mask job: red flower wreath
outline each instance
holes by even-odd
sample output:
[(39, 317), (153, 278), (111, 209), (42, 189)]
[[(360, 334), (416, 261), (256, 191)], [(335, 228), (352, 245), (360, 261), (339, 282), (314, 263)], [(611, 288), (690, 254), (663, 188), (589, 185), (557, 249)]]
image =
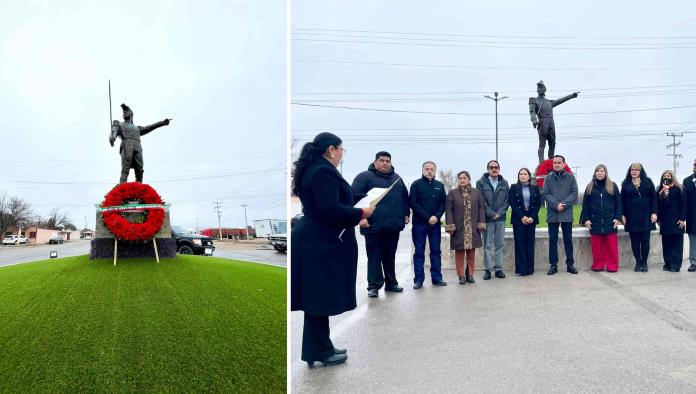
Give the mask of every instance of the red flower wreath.
[[(553, 159), (548, 159), (540, 163), (535, 172), (535, 177), (539, 188), (543, 188), (545, 178), (549, 173), (553, 171)], [(572, 173), (570, 168), (566, 162), (565, 167), (565, 172)]]
[[(138, 208), (138, 210), (142, 210), (147, 212), (147, 217), (143, 223), (133, 223), (129, 221), (121, 215), (121, 211), (115, 210), (111, 211), (107, 210), (103, 212), (104, 223), (108, 230), (112, 232), (117, 239), (131, 241), (147, 241), (153, 238), (161, 228), (164, 222), (164, 208)], [(150, 185), (134, 182), (117, 185), (105, 196), (105, 201), (101, 204), (102, 208), (112, 207), (116, 207), (124, 205), (124, 200), (138, 200), (143, 204), (164, 204), (158, 193)]]

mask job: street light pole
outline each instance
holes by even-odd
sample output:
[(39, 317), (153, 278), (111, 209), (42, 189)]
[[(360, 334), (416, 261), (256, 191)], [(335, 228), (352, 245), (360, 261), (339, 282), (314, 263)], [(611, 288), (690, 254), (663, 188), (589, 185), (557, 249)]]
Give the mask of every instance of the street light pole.
[(498, 97), (498, 92), (494, 92), (494, 97), (489, 97), (491, 96), (485, 95), (484, 97), (492, 100), (495, 101), (495, 119), (496, 131), (495, 135), (496, 139), (496, 151), (495, 158), (497, 162), (498, 160), (498, 101), (508, 98), (508, 96), (506, 96)]

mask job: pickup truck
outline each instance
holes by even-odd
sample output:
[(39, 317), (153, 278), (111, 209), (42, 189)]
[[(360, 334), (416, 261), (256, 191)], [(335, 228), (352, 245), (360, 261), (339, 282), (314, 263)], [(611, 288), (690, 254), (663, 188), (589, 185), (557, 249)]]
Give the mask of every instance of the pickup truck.
[(269, 236), (269, 243), (273, 246), (275, 250), (281, 253), (286, 253), (287, 251), (287, 234), (277, 234)]
[(196, 234), (190, 233), (183, 228), (176, 226), (171, 227), (172, 236), (176, 241), (177, 254), (202, 255), (212, 256), (215, 249), (212, 238)]
[(12, 245), (25, 244), (28, 242), (26, 238), (22, 236), (16, 235), (9, 235), (4, 238), (2, 242), (3, 245)]

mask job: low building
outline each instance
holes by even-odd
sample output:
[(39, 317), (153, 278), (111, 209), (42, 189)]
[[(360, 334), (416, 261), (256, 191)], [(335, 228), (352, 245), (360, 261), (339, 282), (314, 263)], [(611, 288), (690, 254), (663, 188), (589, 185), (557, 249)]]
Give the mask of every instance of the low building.
[(69, 230), (57, 230), (41, 228), (36, 226), (30, 226), (21, 229), (17, 228), (11, 228), (7, 230), (6, 234), (18, 234), (22, 235), (28, 239), (28, 243), (41, 244), (47, 244), (51, 238), (55, 236), (60, 236), (64, 241), (79, 240), (81, 237), (81, 233), (77, 230), (73, 231)]

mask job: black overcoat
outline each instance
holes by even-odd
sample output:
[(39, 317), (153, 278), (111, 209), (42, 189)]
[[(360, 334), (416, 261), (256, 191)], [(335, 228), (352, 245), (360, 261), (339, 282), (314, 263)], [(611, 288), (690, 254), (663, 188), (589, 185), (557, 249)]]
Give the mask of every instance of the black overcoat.
[(626, 219), (625, 228), (625, 232), (640, 232), (651, 231), (656, 228), (655, 224), (651, 222), (650, 218), (652, 214), (657, 214), (657, 196), (653, 182), (650, 178), (646, 178), (641, 181), (640, 187), (636, 188), (631, 181), (624, 180), (622, 184), (621, 194), (623, 213)]
[(686, 178), (685, 178), (683, 183), (686, 200), (686, 232), (690, 234), (696, 234), (696, 184), (693, 182), (696, 178), (694, 174), (693, 174)]
[(621, 221), (622, 211), (622, 206), (620, 192), (618, 186), (612, 182), (613, 188), (613, 194), (609, 194), (604, 182), (596, 181), (591, 193), (585, 192), (583, 202), (580, 218), (580, 224), (584, 225), (587, 220), (591, 220), (590, 234), (602, 235), (614, 233), (618, 232), (614, 227), (613, 220)]
[(666, 198), (658, 193), (658, 223), (660, 226), (660, 234), (675, 234), (684, 233), (684, 231), (679, 228), (677, 222), (680, 220), (684, 220), (686, 215), (686, 202), (685, 195), (682, 189), (675, 185), (669, 189), (669, 192)]
[(516, 225), (523, 225), (521, 222), (522, 217), (531, 217), (534, 221), (533, 226), (539, 223), (538, 213), (541, 206), (541, 192), (538, 186), (534, 185), (530, 185), (530, 201), (529, 208), (525, 209), (521, 184), (515, 183), (510, 186), (509, 197), (509, 204), (511, 208), (511, 224)]
[(300, 197), (304, 215), (291, 230), (291, 310), (302, 310), (309, 314), (317, 316), (332, 316), (356, 308), (356, 282), (358, 251), (354, 228), (360, 221), (363, 210), (353, 207), (353, 196), (351, 187), (333, 165), (322, 157), (306, 170), (300, 184)]

